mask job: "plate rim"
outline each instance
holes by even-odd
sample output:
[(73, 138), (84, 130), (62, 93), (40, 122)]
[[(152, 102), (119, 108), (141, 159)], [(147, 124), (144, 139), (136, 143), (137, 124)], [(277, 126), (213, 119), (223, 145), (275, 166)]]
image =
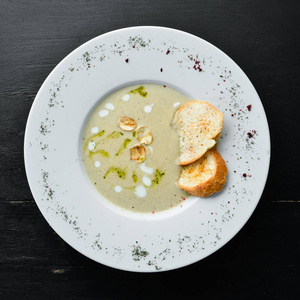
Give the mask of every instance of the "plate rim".
[[(193, 34), (183, 31), (177, 29), (160, 26), (133, 26), (118, 29), (101, 34), (87, 41), (76, 48), (72, 51), (59, 62), (47, 76), (40, 87), (33, 101), (27, 118), (25, 130), (23, 147), (25, 170), (28, 183), (34, 200), (44, 218), (52, 229), (68, 244), (77, 251), (86, 257), (100, 264), (111, 267), (115, 269), (132, 272), (136, 272), (147, 273), (169, 271), (188, 266), (197, 262), (199, 262), (217, 251), (232, 240), (241, 230), (249, 220), (253, 214), (259, 203), (263, 194), (268, 178), (270, 168), (271, 152), (271, 141), (269, 124), (266, 112), (263, 104), (256, 89), (247, 75), (240, 66), (223, 51), (209, 42)], [(244, 75), (251, 85), (262, 106), (262, 112), (266, 120), (266, 124), (268, 140), (268, 156), (265, 157), (267, 164), (267, 168), (261, 193), (252, 210), (248, 217), (241, 223), (239, 227), (234, 229), (234, 234), (224, 242), (217, 249), (212, 251), (206, 255), (189, 263), (178, 264), (179, 266), (170, 269), (154, 270), (131, 270), (117, 267), (106, 262), (100, 262), (89, 256), (83, 249), (79, 249), (70, 241), (62, 237), (62, 235), (55, 229), (41, 209), (40, 204), (34, 197), (33, 189), (28, 176), (28, 167), (29, 169), (28, 154), (29, 148), (27, 147), (28, 143), (28, 133), (29, 123), (33, 116), (33, 111), (40, 93), (47, 83), (52, 75), (59, 69), (63, 62), (85, 47), (91, 42), (103, 37), (127, 31), (132, 29), (137, 30), (168, 30), (177, 33), (184, 34), (194, 39), (194, 38), (198, 39), (212, 47), (224, 55), (241, 70)]]

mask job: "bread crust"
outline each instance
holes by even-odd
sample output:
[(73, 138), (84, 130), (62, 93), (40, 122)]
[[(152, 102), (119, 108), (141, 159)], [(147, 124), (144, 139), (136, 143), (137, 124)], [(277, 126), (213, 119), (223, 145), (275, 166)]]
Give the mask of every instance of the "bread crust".
[(216, 109), (212, 104), (206, 101), (194, 100), (191, 101), (185, 104), (177, 111), (178, 113), (182, 110), (187, 106), (192, 105), (194, 103), (199, 103), (199, 102), (204, 104), (204, 103), (211, 107), (212, 109)]
[[(222, 190), (226, 183), (226, 178), (228, 171), (226, 164), (224, 160), (216, 148), (212, 148), (214, 149), (209, 150), (214, 160), (215, 167), (212, 176), (207, 179), (206, 181), (198, 183), (197, 182), (192, 186), (185, 186), (181, 184), (179, 179), (178, 185), (180, 188), (185, 190), (189, 193), (195, 196), (200, 197), (207, 197), (213, 194)], [(200, 158), (199, 162), (202, 159)], [(184, 172), (184, 169), (181, 171)], [(193, 162), (196, 163), (198, 162)]]
[[(194, 162), (200, 158), (210, 149), (214, 147), (216, 143), (216, 139), (218, 139), (223, 125), (223, 115), (218, 109), (208, 102), (204, 101), (194, 100), (185, 104), (178, 110), (177, 111), (174, 117), (174, 121), (173, 121), (178, 127), (179, 123), (179, 115), (182, 110), (188, 106), (196, 104), (198, 105), (201, 104), (199, 103), (204, 104), (212, 109), (217, 114), (218, 114), (222, 121), (220, 122), (219, 127), (215, 130), (215, 134), (207, 139), (208, 140), (204, 140), (205, 147), (200, 151), (197, 152), (199, 153), (191, 154), (192, 157), (189, 159), (182, 160), (182, 154), (180, 157), (179, 161), (179, 165), (188, 165)], [(193, 152), (191, 147), (189, 152)]]

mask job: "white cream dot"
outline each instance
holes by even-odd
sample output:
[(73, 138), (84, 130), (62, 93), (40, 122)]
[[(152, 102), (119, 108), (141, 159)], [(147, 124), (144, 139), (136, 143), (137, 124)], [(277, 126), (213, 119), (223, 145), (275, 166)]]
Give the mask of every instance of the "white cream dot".
[(136, 187), (135, 190), (134, 194), (135, 194), (140, 198), (144, 198), (147, 194), (146, 188), (142, 185), (140, 185)]
[(116, 193), (120, 193), (122, 191), (122, 187), (120, 186), (115, 186), (114, 188)]
[(93, 127), (91, 130), (91, 132), (95, 134), (99, 132), (99, 128), (97, 127)]
[(149, 148), (151, 152), (152, 155), (153, 153), (153, 148), (149, 146)]
[(145, 163), (142, 163), (140, 166), (140, 168), (144, 173), (149, 174), (154, 174), (154, 169), (150, 167), (145, 166)]
[(130, 99), (130, 95), (129, 94), (125, 94), (122, 98), (123, 101), (128, 101)]
[(115, 109), (113, 104), (111, 103), (107, 103), (105, 106), (106, 108), (110, 110), (114, 110)]
[(149, 187), (151, 186), (152, 182), (150, 178), (145, 175), (144, 175), (142, 179), (144, 184)]
[(89, 142), (88, 147), (89, 150), (93, 150), (95, 147), (95, 143), (93, 142)]
[(100, 167), (101, 165), (101, 164), (99, 161), (95, 161), (94, 165), (96, 166), (94, 167)]
[(146, 113), (150, 113), (152, 110), (153, 105), (154, 107), (154, 103), (148, 106), (146, 106), (145, 105), (144, 110)]
[(100, 112), (99, 110), (99, 115), (100, 117), (104, 117), (108, 115), (109, 113), (109, 111), (107, 110), (101, 110)]
[(180, 102), (177, 102), (173, 104), (173, 106), (174, 108), (180, 105)]

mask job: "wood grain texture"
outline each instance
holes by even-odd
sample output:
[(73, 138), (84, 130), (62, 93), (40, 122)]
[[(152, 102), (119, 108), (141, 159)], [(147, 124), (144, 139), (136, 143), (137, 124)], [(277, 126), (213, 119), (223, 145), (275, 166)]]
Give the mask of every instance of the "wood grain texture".
[[(97, 1), (71, 0), (38, 0), (18, 1), (1, 0), (0, 5), (0, 225), (0, 299), (128, 299), (135, 297), (148, 299), (169, 297), (191, 299), (197, 298), (208, 299), (224, 298), (243, 299), (296, 299), (300, 292), (299, 286), (300, 262), (299, 222), (300, 218), (298, 187), (299, 183), (298, 175), (299, 163), (298, 147), (290, 147), (287, 155), (283, 155), (283, 145), (290, 145), (300, 133), (299, 112), (300, 77), (298, 71), (300, 46), (299, 35), (300, 22), (298, 1), (264, 1), (214, 0), (210, 1), (154, 0)], [(217, 46), (237, 62), (249, 77), (259, 94), (267, 114), (271, 133), (272, 151), (270, 172), (267, 184), (258, 208), (240, 233), (215, 254), (191, 266), (170, 272), (157, 274), (137, 274), (115, 270), (95, 263), (75, 251), (54, 233), (37, 208), (28, 186), (23, 161), (23, 141), (26, 122), (31, 105), (38, 90), (50, 72), (66, 55), (86, 41), (105, 32), (124, 27), (139, 25), (153, 25), (171, 27), (197, 35)]]

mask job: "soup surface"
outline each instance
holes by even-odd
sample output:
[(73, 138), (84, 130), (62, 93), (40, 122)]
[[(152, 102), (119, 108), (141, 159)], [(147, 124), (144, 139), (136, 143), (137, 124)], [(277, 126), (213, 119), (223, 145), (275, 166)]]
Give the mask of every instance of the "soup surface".
[[(179, 148), (179, 140), (176, 130), (172, 126), (173, 116), (178, 108), (191, 100), (176, 90), (162, 85), (152, 84), (143, 85), (134, 85), (123, 88), (111, 94), (98, 105), (89, 118), (84, 131), (82, 145), (82, 158), (85, 169), (93, 185), (104, 198), (118, 206), (131, 211), (138, 212), (152, 213), (169, 209), (180, 204), (188, 197), (188, 193), (178, 188), (177, 181), (181, 170), (178, 164)], [(152, 143), (148, 145), (140, 144), (136, 134), (141, 126), (150, 129), (153, 139)], [(137, 124), (136, 128), (131, 131), (122, 130), (118, 125), (119, 119), (125, 116), (134, 119)], [(131, 158), (131, 148), (138, 145), (142, 145), (146, 151), (146, 158), (138, 162)]]

